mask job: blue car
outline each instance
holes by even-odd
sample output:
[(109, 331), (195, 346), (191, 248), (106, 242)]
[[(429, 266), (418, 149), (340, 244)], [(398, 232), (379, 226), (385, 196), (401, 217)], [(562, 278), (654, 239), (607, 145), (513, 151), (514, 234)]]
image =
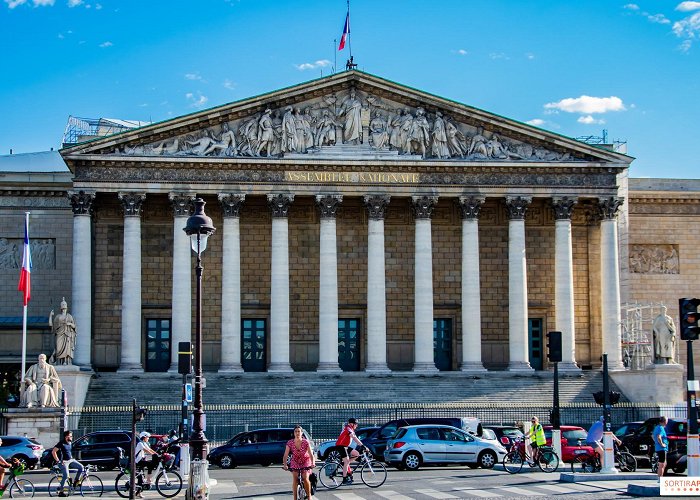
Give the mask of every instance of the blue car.
[(20, 436), (0, 436), (2, 443), (0, 446), (0, 454), (4, 459), (8, 461), (15, 458), (25, 462), (28, 467), (34, 467), (38, 462), (45, 448), (34, 439)]
[[(233, 468), (240, 465), (250, 465), (259, 464), (265, 466), (275, 463), (281, 464), (287, 442), (293, 438), (294, 427), (276, 428), (261, 429), (240, 433), (223, 445), (212, 449), (208, 454), (207, 458), (209, 462), (225, 469)], [(304, 436), (313, 446), (313, 442), (305, 429)]]

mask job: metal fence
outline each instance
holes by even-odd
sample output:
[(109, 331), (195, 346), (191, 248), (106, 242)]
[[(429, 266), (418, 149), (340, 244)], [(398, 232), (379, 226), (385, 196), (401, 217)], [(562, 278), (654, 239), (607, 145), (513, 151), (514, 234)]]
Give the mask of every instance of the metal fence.
[[(361, 426), (381, 425), (392, 419), (415, 417), (479, 417), (484, 424), (508, 425), (527, 420), (535, 414), (545, 423), (549, 421), (551, 406), (501, 403), (488, 405), (468, 403), (446, 403), (442, 404), (354, 404), (216, 405), (206, 406), (206, 436), (213, 445), (222, 443), (242, 431), (268, 427), (285, 427), (299, 424), (306, 428), (315, 440), (335, 439), (340, 432), (342, 423), (350, 417), (358, 418)], [(68, 428), (81, 435), (97, 430), (114, 429), (131, 429), (131, 406), (101, 406), (69, 409)], [(618, 425), (624, 422), (641, 421), (654, 416), (664, 415), (674, 418), (686, 418), (686, 405), (623, 403), (613, 407), (612, 413), (613, 423)], [(144, 421), (138, 423), (137, 430), (148, 430), (154, 433), (165, 434), (171, 429), (177, 429), (181, 418), (181, 407), (174, 405), (145, 405), (148, 411)], [(590, 402), (561, 405), (562, 424), (589, 427), (602, 413), (601, 407)]]

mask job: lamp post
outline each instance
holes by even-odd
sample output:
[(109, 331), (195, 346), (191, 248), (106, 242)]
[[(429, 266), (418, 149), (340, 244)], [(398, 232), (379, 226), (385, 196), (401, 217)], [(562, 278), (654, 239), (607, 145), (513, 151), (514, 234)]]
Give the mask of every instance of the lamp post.
[(194, 459), (206, 460), (206, 445), (207, 441), (204, 431), (204, 420), (205, 414), (203, 409), (202, 394), (202, 324), (201, 311), (202, 299), (201, 295), (202, 287), (202, 273), (201, 254), (206, 250), (208, 237), (216, 231), (211, 218), (204, 213), (205, 201), (199, 196), (194, 202), (195, 208), (194, 212), (188, 219), (184, 230), (190, 238), (192, 250), (196, 253), (196, 321), (194, 359), (195, 363), (194, 372), (194, 394), (193, 431), (190, 437), (190, 441)]

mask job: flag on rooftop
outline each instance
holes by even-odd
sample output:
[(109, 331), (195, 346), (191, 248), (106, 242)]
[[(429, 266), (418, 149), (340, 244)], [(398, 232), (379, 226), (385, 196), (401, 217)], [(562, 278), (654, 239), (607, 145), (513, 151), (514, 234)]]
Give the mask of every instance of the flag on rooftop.
[(25, 220), (25, 230), (22, 266), (19, 280), (18, 289), (19, 291), (23, 292), (23, 301), (25, 307), (28, 303), (31, 295), (31, 285), (30, 281), (31, 267), (31, 255), (28, 231), (29, 219), (29, 215), (27, 212)]
[(346, 39), (350, 32), (349, 19), (349, 10), (348, 10), (345, 21), (343, 31), (338, 48), (339, 51), (344, 49), (346, 43)]

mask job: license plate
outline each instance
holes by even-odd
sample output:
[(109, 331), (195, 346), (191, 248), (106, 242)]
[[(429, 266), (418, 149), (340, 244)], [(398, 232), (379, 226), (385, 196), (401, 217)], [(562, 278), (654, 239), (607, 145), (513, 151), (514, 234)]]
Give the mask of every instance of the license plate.
[(587, 450), (579, 449), (581, 450), (576, 450), (574, 451), (574, 455), (578, 455), (587, 454), (588, 452)]

